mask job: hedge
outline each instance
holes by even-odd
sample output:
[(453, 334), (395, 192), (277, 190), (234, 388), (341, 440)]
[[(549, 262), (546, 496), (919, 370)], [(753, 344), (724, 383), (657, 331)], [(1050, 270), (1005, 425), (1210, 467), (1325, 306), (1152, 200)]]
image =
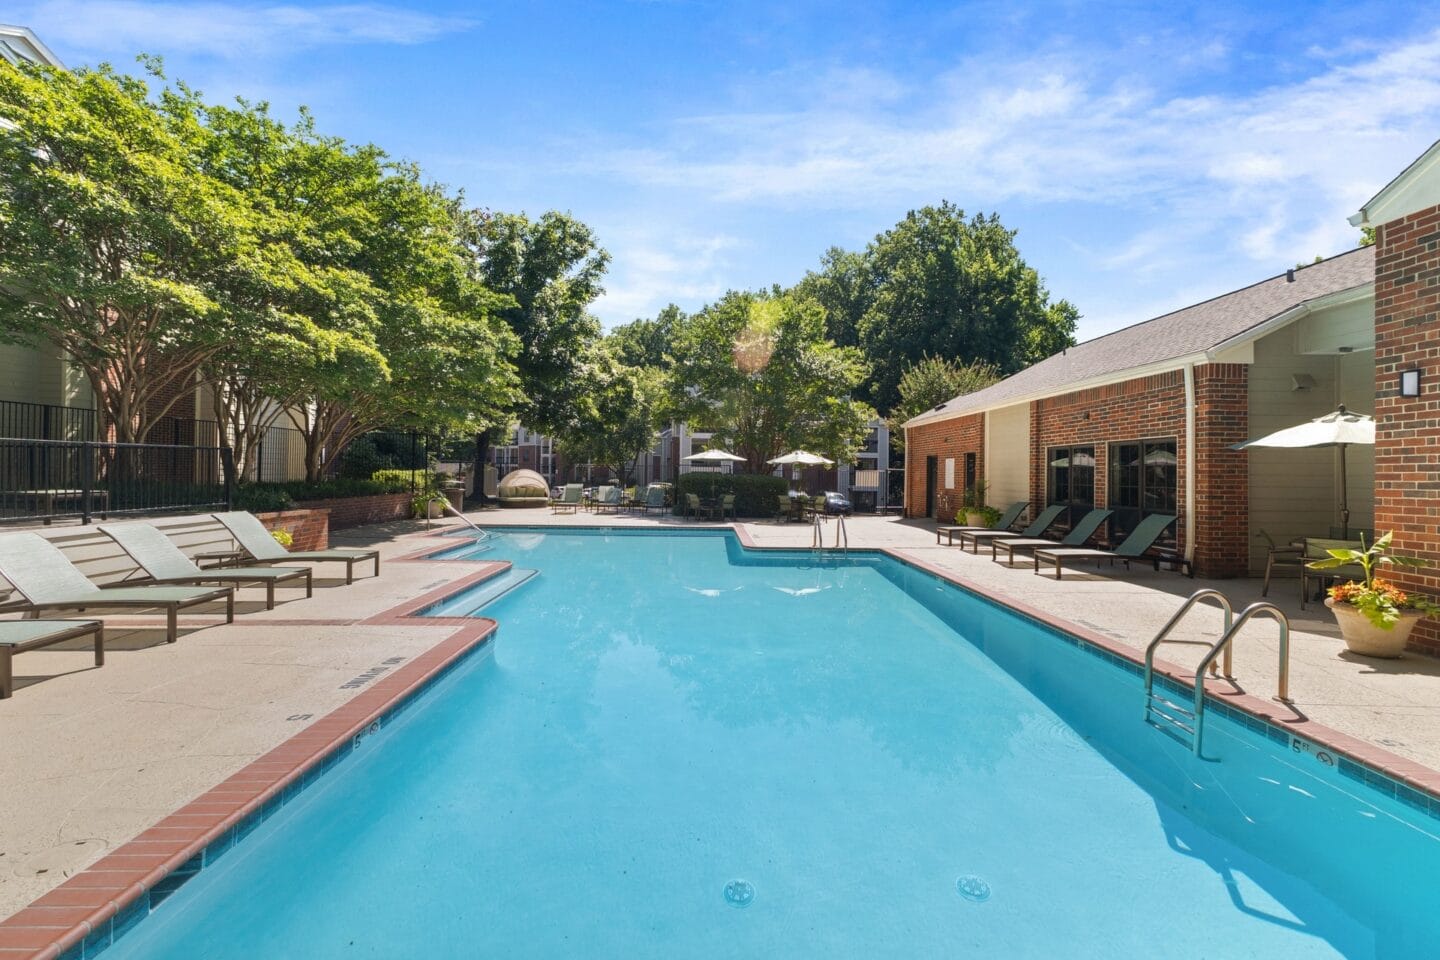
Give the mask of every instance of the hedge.
[(677, 513), (682, 511), (686, 495), (693, 493), (704, 498), (735, 494), (737, 515), (748, 517), (772, 517), (778, 515), (778, 497), (788, 494), (789, 484), (785, 478), (768, 475), (695, 472), (680, 475), (676, 486), (675, 500)]
[(236, 509), (254, 512), (270, 512), (292, 509), (297, 501), (336, 499), (397, 493), (407, 493), (411, 491), (410, 470), (380, 472), (401, 474), (397, 479), (333, 479), (312, 483), (301, 481), (282, 483), (242, 484), (235, 489), (233, 498)]

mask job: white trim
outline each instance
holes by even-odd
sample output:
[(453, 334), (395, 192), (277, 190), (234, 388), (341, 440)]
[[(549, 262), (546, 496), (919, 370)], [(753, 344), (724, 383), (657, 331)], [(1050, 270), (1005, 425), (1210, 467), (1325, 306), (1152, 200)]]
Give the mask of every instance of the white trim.
[(1253, 342), (1312, 313), (1373, 298), (1375, 283), (1371, 282), (1304, 301), (1239, 334), (1220, 342), (1206, 351), (1208, 358), (1213, 361), (1218, 354), (1238, 346)]
[(1196, 401), (1195, 397), (1194, 364), (1187, 364), (1184, 369), (1185, 413), (1185, 446), (1186, 458), (1185, 481), (1186, 502), (1184, 522), (1185, 526), (1185, 560), (1193, 561), (1195, 543), (1195, 482), (1196, 474), (1195, 451)]
[(1389, 215), (1372, 220), (1372, 213), (1380, 213), (1387, 204), (1414, 179), (1426, 172), (1440, 160), (1440, 141), (1436, 141), (1376, 194), (1362, 206), (1360, 210), (1347, 219), (1352, 226), (1372, 226), (1400, 218)]
[(58, 68), (64, 69), (64, 64), (36, 35), (33, 31), (26, 27), (15, 25), (0, 24), (0, 37), (9, 37), (17, 39), (33, 49), (39, 62)]

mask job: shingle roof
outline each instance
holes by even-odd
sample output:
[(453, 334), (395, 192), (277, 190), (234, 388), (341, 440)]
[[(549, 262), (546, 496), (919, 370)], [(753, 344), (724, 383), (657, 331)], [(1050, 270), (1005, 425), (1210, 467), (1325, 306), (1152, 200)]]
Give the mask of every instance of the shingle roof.
[(1349, 289), (1363, 286), (1374, 281), (1374, 252), (1372, 247), (1362, 247), (1295, 270), (1293, 283), (1282, 274), (1241, 289), (1110, 333), (1055, 354), (985, 389), (960, 396), (907, 422), (907, 426), (982, 411), (1024, 398), (1062, 393), (1072, 385), (1203, 352), (1234, 338), (1299, 305)]

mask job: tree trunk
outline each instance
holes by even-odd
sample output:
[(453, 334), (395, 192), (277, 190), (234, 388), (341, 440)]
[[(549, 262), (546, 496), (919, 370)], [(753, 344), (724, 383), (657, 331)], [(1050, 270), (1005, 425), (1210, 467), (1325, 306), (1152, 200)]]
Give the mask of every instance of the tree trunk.
[(474, 481), (473, 485), (474, 497), (479, 504), (483, 506), (489, 502), (484, 490), (486, 459), (491, 443), (491, 427), (478, 432), (475, 437), (475, 454), (473, 472)]

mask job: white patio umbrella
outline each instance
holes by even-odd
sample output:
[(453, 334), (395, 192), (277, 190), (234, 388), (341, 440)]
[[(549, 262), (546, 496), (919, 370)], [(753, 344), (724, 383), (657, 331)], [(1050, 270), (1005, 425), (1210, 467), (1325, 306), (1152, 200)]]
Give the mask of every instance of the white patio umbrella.
[[(797, 474), (799, 466), (811, 466), (815, 465), (832, 466), (834, 461), (819, 455), (800, 450), (795, 450), (781, 456), (768, 460), (767, 463), (773, 465), (793, 465)], [(798, 482), (798, 476), (792, 476), (792, 481)]]
[(1352, 444), (1375, 445), (1375, 424), (1372, 416), (1347, 411), (1342, 404), (1336, 411), (1310, 421), (1280, 430), (1261, 438), (1233, 445), (1232, 449), (1243, 450), (1253, 446), (1281, 448), (1304, 448), (1334, 446), (1340, 450), (1340, 503), (1342, 523), (1342, 537), (1348, 538), (1349, 512), (1347, 498), (1346, 465), (1346, 448)]
[[(717, 466), (726, 462), (744, 462), (746, 458), (737, 455), (717, 448), (707, 450), (682, 458), (682, 462), (694, 464), (713, 464)], [(710, 484), (712, 497), (714, 492), (714, 480)]]

